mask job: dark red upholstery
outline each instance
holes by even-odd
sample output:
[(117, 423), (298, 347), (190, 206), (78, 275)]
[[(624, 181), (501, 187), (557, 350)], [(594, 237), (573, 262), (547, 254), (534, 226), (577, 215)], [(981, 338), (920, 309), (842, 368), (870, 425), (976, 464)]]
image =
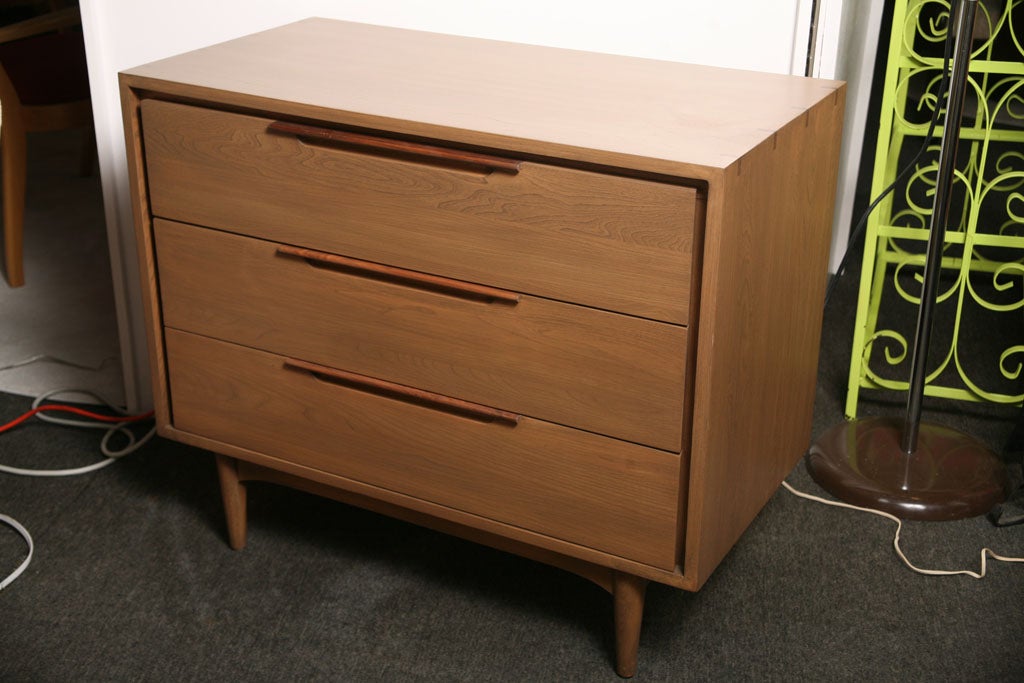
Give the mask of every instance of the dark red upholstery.
[(23, 105), (30, 106), (57, 104), (89, 99), (89, 90), (82, 31), (78, 29), (40, 35), (0, 45), (0, 62), (8, 75)]

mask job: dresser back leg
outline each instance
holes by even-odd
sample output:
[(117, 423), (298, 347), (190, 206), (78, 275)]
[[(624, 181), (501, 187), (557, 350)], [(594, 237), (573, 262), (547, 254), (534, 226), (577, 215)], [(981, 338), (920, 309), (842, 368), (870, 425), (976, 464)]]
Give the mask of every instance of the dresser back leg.
[(630, 574), (616, 571), (613, 576), (612, 589), (614, 608), (616, 651), (616, 671), (621, 677), (630, 678), (636, 673), (639, 641), (647, 580)]
[(239, 479), (236, 460), (219, 454), (216, 457), (217, 468), (228, 531), (229, 545), (236, 550), (242, 550), (246, 544), (247, 522), (246, 499), (246, 487)]

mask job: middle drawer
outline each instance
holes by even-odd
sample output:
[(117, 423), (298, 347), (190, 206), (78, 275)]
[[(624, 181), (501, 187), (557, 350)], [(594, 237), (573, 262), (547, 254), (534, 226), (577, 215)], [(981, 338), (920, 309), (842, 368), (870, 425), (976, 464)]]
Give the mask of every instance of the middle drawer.
[(671, 451), (681, 452), (687, 328), (524, 295), (512, 303), (423, 288), (404, 280), (381, 280), (377, 274), (283, 254), (280, 244), (158, 219), (154, 223), (164, 325), (326, 365), (347, 368), (359, 373)]

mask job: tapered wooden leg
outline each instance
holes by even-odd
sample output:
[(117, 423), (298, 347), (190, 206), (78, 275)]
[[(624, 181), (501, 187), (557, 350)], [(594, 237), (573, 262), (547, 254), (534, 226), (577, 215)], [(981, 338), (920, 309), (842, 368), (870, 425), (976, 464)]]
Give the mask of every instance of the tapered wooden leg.
[(229, 544), (235, 551), (245, 548), (247, 529), (246, 489), (244, 484), (239, 481), (236, 460), (222, 455), (216, 455), (216, 461), (228, 532)]
[(23, 260), (23, 228), (26, 182), (26, 134), (20, 119), (20, 113), (16, 110), (9, 116), (5, 116), (0, 134), (0, 163), (2, 175), (4, 256), (6, 280), (11, 287), (21, 287), (24, 283)]
[(636, 673), (640, 632), (644, 605), (645, 593), (648, 581), (634, 575), (615, 571), (613, 578), (612, 591), (614, 606), (615, 635), (616, 645), (616, 673), (625, 678), (630, 678)]

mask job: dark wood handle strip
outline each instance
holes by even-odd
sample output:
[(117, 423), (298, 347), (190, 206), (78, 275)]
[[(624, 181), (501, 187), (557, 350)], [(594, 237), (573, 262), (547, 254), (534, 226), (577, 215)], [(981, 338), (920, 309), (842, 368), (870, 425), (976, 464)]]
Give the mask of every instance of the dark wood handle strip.
[(498, 422), (513, 426), (517, 425), (521, 416), (514, 413), (454, 398), (359, 374), (294, 359), (285, 359), (284, 366), (310, 373), (317, 377), (353, 384), (358, 388), (365, 388), (377, 393), (385, 393), (401, 400), (461, 414), (486, 422)]
[(274, 121), (269, 126), (269, 130), (304, 137), (344, 143), (358, 146), (426, 157), (434, 159), (477, 165), (512, 174), (518, 173), (523, 162), (518, 160), (465, 151), (355, 133), (283, 121)]
[(305, 259), (315, 265), (319, 264), (332, 265), (405, 281), (413, 285), (431, 289), (439, 289), (452, 294), (471, 298), (496, 300), (512, 304), (520, 302), (521, 295), (515, 292), (395, 267), (329, 253), (287, 245), (282, 245), (277, 248), (277, 253)]

